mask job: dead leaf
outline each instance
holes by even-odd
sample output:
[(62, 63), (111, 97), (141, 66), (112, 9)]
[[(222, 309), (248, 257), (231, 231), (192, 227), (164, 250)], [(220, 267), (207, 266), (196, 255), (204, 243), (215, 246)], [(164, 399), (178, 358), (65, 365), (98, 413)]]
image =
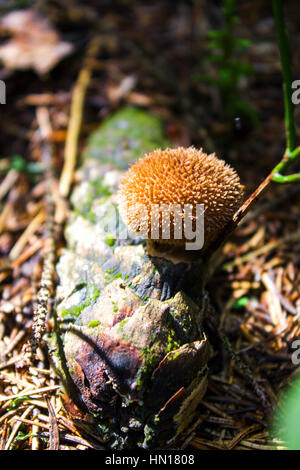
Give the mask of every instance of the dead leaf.
[(71, 43), (60, 41), (59, 35), (46, 18), (42, 16), (34, 10), (31, 9), (27, 10), (17, 10), (9, 13), (2, 18), (0, 22), (1, 28), (6, 30), (12, 34), (12, 38), (0, 47), (0, 58), (7, 69), (14, 70), (18, 69), (21, 70), (32, 68), (40, 74), (45, 74), (55, 66), (61, 59), (72, 51), (73, 47)]
[(108, 97), (111, 103), (115, 106), (117, 106), (121, 100), (127, 96), (133, 89), (135, 86), (137, 82), (137, 78), (133, 75), (124, 78), (117, 86), (113, 85), (108, 85), (107, 90)]

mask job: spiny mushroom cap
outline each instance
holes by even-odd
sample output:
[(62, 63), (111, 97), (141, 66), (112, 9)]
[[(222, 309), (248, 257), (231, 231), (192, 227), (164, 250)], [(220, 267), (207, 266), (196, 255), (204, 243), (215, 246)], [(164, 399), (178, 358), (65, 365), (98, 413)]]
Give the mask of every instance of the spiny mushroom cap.
[[(165, 204), (171, 206), (178, 203), (182, 208), (186, 204), (191, 204), (193, 208), (192, 219), (195, 219), (195, 208), (197, 204), (204, 204), (204, 247), (214, 240), (220, 231), (231, 218), (240, 205), (244, 190), (236, 171), (223, 161), (219, 159), (213, 154), (208, 155), (201, 150), (197, 150), (193, 147), (185, 148), (180, 147), (176, 149), (156, 150), (140, 159), (128, 170), (121, 182), (118, 195), (119, 203), (119, 210), (122, 218), (127, 223), (130, 230), (138, 234), (146, 229), (146, 236), (150, 239), (162, 240), (162, 237), (151, 237), (151, 210), (154, 204), (160, 205)], [(171, 216), (171, 229), (170, 240), (163, 240), (164, 243), (181, 244), (186, 241), (185, 236), (180, 240), (174, 240), (174, 220)], [(162, 216), (158, 223), (162, 226)]]

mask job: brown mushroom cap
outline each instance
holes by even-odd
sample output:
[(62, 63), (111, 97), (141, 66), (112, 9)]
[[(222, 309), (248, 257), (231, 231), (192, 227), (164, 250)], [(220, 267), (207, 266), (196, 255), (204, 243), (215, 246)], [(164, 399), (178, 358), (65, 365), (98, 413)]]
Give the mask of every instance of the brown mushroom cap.
[[(129, 229), (137, 234), (141, 233), (142, 228), (148, 227), (147, 237), (151, 240), (151, 218), (150, 214), (154, 204), (160, 205), (164, 204), (171, 205), (178, 204), (182, 207), (186, 204), (191, 204), (194, 209), (197, 204), (203, 204), (205, 212), (204, 219), (204, 247), (208, 246), (217, 236), (239, 207), (244, 193), (244, 188), (240, 183), (239, 177), (235, 170), (222, 160), (218, 159), (214, 154), (207, 155), (202, 149), (198, 150), (193, 147), (186, 148), (180, 147), (175, 149), (156, 150), (140, 159), (127, 171), (121, 182), (118, 195), (119, 203), (119, 210), (122, 218), (128, 225)], [(164, 243), (181, 244), (186, 241), (184, 237), (180, 240), (174, 240), (174, 229), (171, 218), (171, 235), (170, 240), (163, 240)], [(155, 240), (162, 240), (159, 235)], [(195, 219), (195, 211), (192, 215)]]

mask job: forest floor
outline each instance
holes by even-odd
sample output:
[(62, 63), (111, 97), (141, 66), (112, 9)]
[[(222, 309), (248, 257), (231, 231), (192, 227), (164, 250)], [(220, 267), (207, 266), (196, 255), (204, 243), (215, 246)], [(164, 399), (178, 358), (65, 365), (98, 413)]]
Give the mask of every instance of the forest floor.
[[(238, 35), (252, 42), (242, 58), (252, 64), (254, 72), (243, 84), (242, 95), (257, 111), (258, 123), (254, 129), (246, 120), (227, 122), (222, 115), (220, 100), (215, 88), (194, 78), (206, 68), (207, 33), (220, 25), (220, 2), (145, 2), (117, 1), (112, 8), (109, 2), (84, 2), (69, 0), (62, 3), (48, 2), (38, 9), (54, 25), (62, 40), (72, 43), (73, 51), (45, 74), (31, 70), (0, 70), (0, 78), (6, 82), (7, 104), (1, 105), (0, 216), (0, 449), (103, 449), (103, 443), (86, 429), (76, 427), (64, 409), (58, 396), (59, 380), (50, 365), (46, 346), (42, 342), (37, 351), (38, 358), (24, 369), (20, 368), (24, 346), (32, 333), (34, 298), (42, 270), (46, 212), (47, 182), (41, 166), (42, 149), (39, 132), (39, 109), (47, 107), (52, 127), (51, 139), (55, 148), (54, 161), (56, 188), (64, 161), (64, 153), (73, 89), (80, 72), (85, 66), (86, 49), (96, 36), (99, 41), (99, 52), (87, 62), (92, 72), (84, 104), (84, 114), (78, 146), (80, 153), (90, 132), (106, 117), (126, 103), (145, 108), (162, 118), (167, 136), (174, 146), (196, 145), (225, 159), (237, 170), (249, 196), (281, 158), (284, 151), (284, 128), (280, 65), (269, 1), (244, 0), (239, 7)], [(216, 355), (210, 369), (208, 390), (199, 407), (199, 422), (184, 445), (195, 449), (263, 449), (284, 448), (284, 444), (270, 434), (272, 416), (280, 395), (295, 373), (296, 365), (292, 363), (293, 342), (300, 334), (300, 230), (299, 226), (300, 184), (277, 186), (274, 182), (224, 246), (222, 261), (208, 286), (217, 311), (221, 328), (239, 357), (249, 367), (246, 372), (219, 341), (215, 345)], [(300, 40), (296, 0), (290, 2), (287, 19), (294, 53)], [(68, 201), (57, 201), (60, 227), (57, 251), (57, 259), (64, 244), (63, 225), (68, 216)], [(295, 79), (300, 65), (295, 51)], [(300, 105), (296, 110), (296, 120), (300, 125)], [(49, 317), (47, 329), (54, 327)], [(263, 394), (256, 394), (255, 384)], [(7, 39), (4, 31), (0, 38)]]

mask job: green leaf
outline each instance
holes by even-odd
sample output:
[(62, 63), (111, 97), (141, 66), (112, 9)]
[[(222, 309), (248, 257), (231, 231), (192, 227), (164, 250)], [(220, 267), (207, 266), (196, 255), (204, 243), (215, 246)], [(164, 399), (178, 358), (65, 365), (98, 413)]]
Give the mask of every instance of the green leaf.
[(26, 434), (21, 431), (20, 430), (14, 440), (17, 441), (23, 441), (35, 436), (33, 433), (30, 433)]
[(245, 49), (243, 48), (248, 48), (252, 45), (251, 41), (247, 39), (243, 39), (239, 38), (240, 39), (235, 39), (235, 45), (239, 47)]
[(219, 72), (219, 77), (221, 86), (227, 86), (231, 84), (232, 82), (232, 76), (229, 69), (222, 68)]
[(43, 172), (43, 169), (39, 162), (26, 162), (26, 161), (22, 156), (18, 155), (15, 155), (10, 158), (10, 162), (8, 166), (6, 168), (2, 169), (2, 172), (7, 172), (13, 169), (20, 172), (26, 172), (30, 174), (38, 174)]
[(209, 38), (216, 39), (223, 38), (224, 34), (224, 31), (222, 30), (209, 30), (207, 34)]
[(299, 431), (300, 413), (300, 377), (299, 374), (295, 381), (281, 398), (282, 405), (275, 415), (274, 422), (274, 431), (277, 436), (282, 439), (290, 450), (300, 450), (300, 435)]
[(245, 296), (242, 297), (235, 302), (232, 307), (234, 309), (238, 309), (244, 307), (248, 304), (249, 298)]
[(16, 155), (11, 158), (10, 169), (14, 169), (18, 171), (24, 171), (26, 167), (26, 162), (24, 158), (19, 155)]
[(7, 411), (10, 411), (18, 408), (21, 403), (22, 405), (23, 401), (30, 399), (30, 396), (21, 396), (23, 397), (18, 397), (13, 400), (11, 404), (7, 407)]

